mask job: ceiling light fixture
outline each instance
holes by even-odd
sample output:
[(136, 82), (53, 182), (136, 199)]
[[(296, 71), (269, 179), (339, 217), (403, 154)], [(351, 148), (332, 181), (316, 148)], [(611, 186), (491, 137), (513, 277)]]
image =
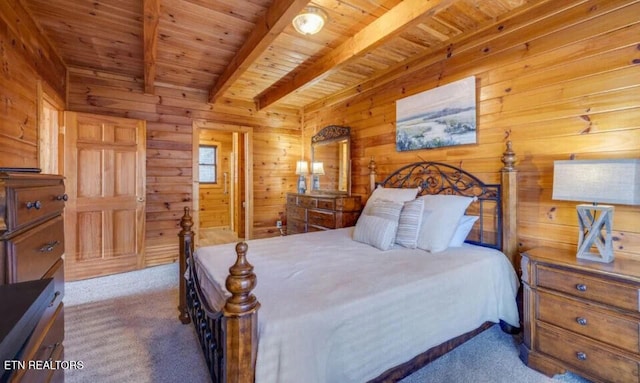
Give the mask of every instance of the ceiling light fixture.
[(312, 6), (308, 6), (299, 14), (293, 19), (292, 23), (296, 31), (304, 35), (310, 35), (318, 33), (323, 27), (327, 19), (327, 14), (319, 8)]

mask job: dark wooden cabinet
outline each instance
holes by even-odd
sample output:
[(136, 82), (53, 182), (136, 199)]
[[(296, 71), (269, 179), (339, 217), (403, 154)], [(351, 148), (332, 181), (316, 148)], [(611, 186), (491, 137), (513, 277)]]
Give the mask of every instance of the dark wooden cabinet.
[(637, 382), (640, 375), (640, 341), (639, 337), (640, 321), (640, 261), (622, 256), (617, 256), (613, 263), (608, 264), (576, 259), (576, 252), (550, 248), (537, 248), (522, 254), (524, 336), (520, 357), (529, 366), (550, 376), (570, 370), (595, 382)]
[[(49, 361), (63, 360), (64, 318), (64, 268), (63, 264), (64, 244), (64, 224), (62, 214), (66, 197), (62, 176), (23, 172), (0, 172), (0, 285), (8, 285), (36, 280), (51, 279), (51, 292), (47, 298), (47, 305), (39, 316), (31, 334), (21, 350), (20, 359), (26, 361), (32, 360)], [(64, 374), (53, 370), (17, 369), (10, 376), (9, 382), (60, 382), (64, 380)], [(3, 310), (14, 310), (10, 303), (2, 302)]]
[(347, 227), (355, 225), (361, 210), (361, 200), (359, 196), (334, 195), (313, 195), (290, 193), (287, 196), (286, 217), (287, 215), (287, 234), (293, 234)]

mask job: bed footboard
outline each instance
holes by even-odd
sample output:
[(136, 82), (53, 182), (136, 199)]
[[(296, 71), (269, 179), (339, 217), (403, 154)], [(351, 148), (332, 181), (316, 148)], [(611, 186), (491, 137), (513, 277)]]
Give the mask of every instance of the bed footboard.
[(253, 266), (246, 261), (247, 244), (243, 242), (236, 244), (237, 260), (229, 270), (230, 275), (226, 278), (226, 287), (231, 295), (227, 300), (222, 311), (213, 310), (201, 292), (199, 280), (195, 269), (192, 256), (194, 248), (193, 241), (194, 234), (192, 230), (193, 221), (189, 213), (189, 208), (185, 208), (185, 213), (181, 220), (179, 253), (180, 269), (179, 298), (179, 318), (183, 325), (193, 321), (213, 382), (242, 383), (253, 383), (257, 350), (257, 312), (260, 305), (252, 291), (256, 284), (256, 277), (253, 271)]

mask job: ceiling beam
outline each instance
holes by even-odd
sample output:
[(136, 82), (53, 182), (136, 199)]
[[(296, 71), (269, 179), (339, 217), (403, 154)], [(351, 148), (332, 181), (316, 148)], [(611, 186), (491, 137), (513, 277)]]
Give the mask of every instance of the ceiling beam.
[(158, 29), (160, 9), (160, 0), (143, 0), (143, 9), (144, 13), (143, 22), (144, 58), (144, 92), (150, 94), (154, 94), (154, 85), (156, 73), (157, 46), (158, 36)]
[(255, 99), (260, 110), (274, 103), (298, 89), (314, 83), (319, 80), (338, 70), (348, 62), (369, 52), (380, 46), (401, 33), (406, 29), (418, 22), (426, 13), (434, 14), (439, 10), (448, 6), (454, 1), (450, 0), (404, 0), (386, 13), (324, 56), (308, 68), (294, 75), (291, 80), (274, 89), (264, 92)]
[(245, 42), (227, 66), (222, 74), (210, 90), (209, 95), (209, 102), (213, 104), (250, 66), (272, 43), (283, 30), (290, 24), (293, 19), (309, 2), (309, 0), (275, 0), (271, 6), (259, 19)]

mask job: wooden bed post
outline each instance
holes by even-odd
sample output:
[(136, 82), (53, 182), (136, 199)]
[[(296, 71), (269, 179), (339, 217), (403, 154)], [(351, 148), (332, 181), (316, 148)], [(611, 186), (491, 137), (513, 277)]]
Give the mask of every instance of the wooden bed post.
[(376, 169), (376, 164), (372, 156), (371, 158), (368, 166), (369, 170), (369, 174), (370, 186), (369, 195), (371, 195), (375, 189), (376, 187), (376, 174), (377, 176)]
[(193, 240), (194, 236), (194, 233), (191, 229), (194, 223), (189, 213), (189, 207), (184, 207), (184, 214), (180, 222), (181, 230), (178, 235), (179, 237), (179, 268), (180, 272), (179, 277), (179, 318), (182, 323), (186, 324), (190, 322), (190, 319), (186, 302), (186, 281), (184, 277), (186, 270), (186, 248), (191, 249), (190, 254), (193, 254), (194, 246)]
[(512, 149), (512, 141), (506, 141), (506, 150), (503, 154), (502, 159), (504, 166), (501, 170), (502, 212), (503, 229), (502, 244), (502, 251), (510, 260), (515, 269), (519, 274), (519, 257), (517, 231), (517, 171), (514, 166), (516, 159), (515, 153)]
[(227, 300), (223, 310), (226, 321), (225, 366), (226, 383), (253, 383), (255, 375), (255, 366), (258, 346), (257, 329), (258, 322), (257, 311), (260, 305), (255, 296), (250, 292), (256, 287), (256, 276), (253, 272), (253, 267), (246, 259), (247, 245), (244, 241), (236, 244), (237, 261), (229, 270), (230, 274), (226, 280), (226, 287), (231, 295)]

